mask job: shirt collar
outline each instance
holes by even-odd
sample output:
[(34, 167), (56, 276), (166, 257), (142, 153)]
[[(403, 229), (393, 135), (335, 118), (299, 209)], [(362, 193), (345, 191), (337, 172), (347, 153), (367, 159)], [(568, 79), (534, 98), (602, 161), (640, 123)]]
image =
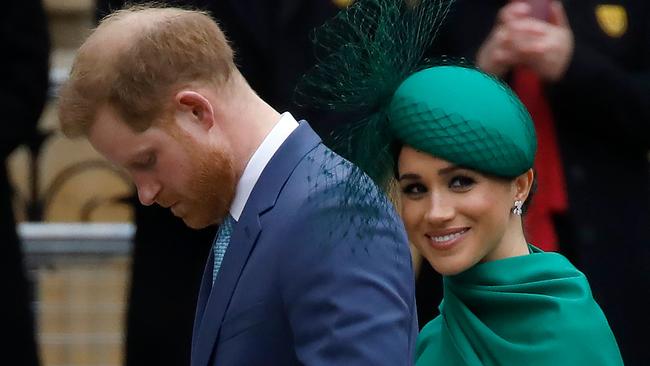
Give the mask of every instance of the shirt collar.
[(298, 123), (295, 119), (289, 112), (285, 112), (281, 116), (280, 120), (266, 137), (249, 160), (237, 185), (234, 199), (230, 209), (230, 213), (235, 220), (238, 221), (252, 191), (263, 171), (272, 157), (292, 132), (298, 127)]

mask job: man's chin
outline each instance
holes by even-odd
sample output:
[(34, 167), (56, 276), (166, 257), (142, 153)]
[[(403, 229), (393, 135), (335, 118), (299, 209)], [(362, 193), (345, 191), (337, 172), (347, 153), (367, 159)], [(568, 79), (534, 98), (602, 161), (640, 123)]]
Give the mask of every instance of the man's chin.
[(174, 215), (182, 219), (186, 226), (192, 229), (198, 230), (214, 225), (221, 224), (225, 218), (229, 214), (229, 210), (225, 208), (218, 208), (220, 209), (202, 210), (195, 210), (180, 212), (171, 211)]
[(194, 218), (182, 217), (182, 219), (186, 226), (190, 227), (189, 228), (197, 230), (205, 228), (212, 225), (216, 223), (214, 220), (202, 220)]

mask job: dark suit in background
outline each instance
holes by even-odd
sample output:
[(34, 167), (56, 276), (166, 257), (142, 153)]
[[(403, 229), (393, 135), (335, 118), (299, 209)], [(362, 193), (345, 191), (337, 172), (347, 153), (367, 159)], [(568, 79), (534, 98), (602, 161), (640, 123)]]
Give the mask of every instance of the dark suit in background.
[[(650, 322), (647, 312), (650, 305), (650, 86), (650, 3), (645, 0), (621, 1), (574, 0), (563, 2), (576, 41), (573, 56), (562, 80), (546, 86), (554, 117), (561, 156), (564, 164), (569, 203), (568, 215), (558, 218), (557, 225), (561, 250), (589, 278), (594, 296), (602, 307), (616, 336), (626, 364), (640, 365), (650, 359), (650, 351), (644, 341)], [(472, 61), (492, 28), (498, 12), (508, 2), (501, 0), (457, 0), (431, 53), (467, 57)], [(427, 276), (418, 283), (418, 305), (421, 313), (420, 324), (425, 324), (435, 312), (438, 302), (435, 296), (435, 276)], [(609, 25), (602, 12), (609, 12)]]
[(49, 37), (46, 19), (41, 2), (37, 0), (27, 0), (3, 4), (0, 14), (0, 30), (1, 43), (4, 50), (3, 63), (3, 78), (0, 84), (0, 107), (3, 123), (0, 135), (0, 155), (2, 162), (0, 169), (0, 239), (0, 293), (2, 293), (2, 311), (0, 311), (0, 322), (5, 341), (2, 354), (4, 359), (11, 360), (14, 365), (39, 365), (35, 334), (35, 327), (31, 304), (32, 294), (31, 287), (25, 271), (23, 255), (16, 232), (12, 203), (13, 192), (7, 174), (6, 159), (18, 145), (27, 143), (35, 137), (36, 127), (46, 100), (48, 81), (49, 55)]
[[(201, 274), (217, 228), (211, 228), (195, 231), (188, 228), (170, 212), (157, 206), (144, 207), (134, 199), (136, 231), (127, 319), (126, 365), (189, 365), (192, 329)], [(279, 1), (247, 0), (214, 1), (204, 0), (184, 1), (167, 1), (171, 5), (189, 6), (209, 11), (217, 20), (234, 47), (237, 66), (253, 88), (261, 97), (279, 111), (289, 110), (298, 118), (308, 118), (316, 131), (325, 134), (329, 129), (329, 118), (310, 110), (294, 106), (292, 102), (293, 90), (298, 79), (314, 62), (312, 49), (308, 34), (310, 30), (334, 15), (337, 9), (330, 0), (283, 0)], [(105, 16), (111, 9), (120, 9), (125, 1), (97, 0), (97, 17)]]

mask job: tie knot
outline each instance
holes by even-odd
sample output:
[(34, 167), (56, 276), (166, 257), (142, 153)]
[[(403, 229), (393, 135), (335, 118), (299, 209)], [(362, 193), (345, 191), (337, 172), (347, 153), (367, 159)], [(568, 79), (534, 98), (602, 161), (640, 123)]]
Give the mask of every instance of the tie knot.
[(226, 230), (231, 231), (234, 225), (235, 221), (231, 214), (229, 214), (231, 213), (227, 214), (223, 221), (221, 225), (222, 229), (222, 230)]

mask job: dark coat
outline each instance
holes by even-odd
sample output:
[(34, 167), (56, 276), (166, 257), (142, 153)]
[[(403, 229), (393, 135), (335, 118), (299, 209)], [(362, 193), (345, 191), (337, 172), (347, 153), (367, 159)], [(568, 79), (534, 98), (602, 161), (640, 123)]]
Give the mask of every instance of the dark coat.
[(35, 137), (35, 130), (46, 100), (48, 81), (49, 36), (44, 11), (40, 1), (27, 0), (5, 3), (0, 14), (0, 35), (5, 55), (3, 59), (3, 78), (0, 84), (0, 111), (2, 109), (3, 131), (0, 135), (0, 231), (1, 242), (0, 265), (0, 291), (3, 297), (0, 319), (3, 329), (3, 333), (11, 339), (4, 351), (4, 356), (15, 364), (26, 365), (38, 365), (38, 353), (35, 340), (34, 317), (32, 313), (32, 297), (31, 286), (25, 271), (24, 258), (16, 232), (12, 203), (13, 191), (7, 176), (6, 159), (17, 146), (28, 143)]

